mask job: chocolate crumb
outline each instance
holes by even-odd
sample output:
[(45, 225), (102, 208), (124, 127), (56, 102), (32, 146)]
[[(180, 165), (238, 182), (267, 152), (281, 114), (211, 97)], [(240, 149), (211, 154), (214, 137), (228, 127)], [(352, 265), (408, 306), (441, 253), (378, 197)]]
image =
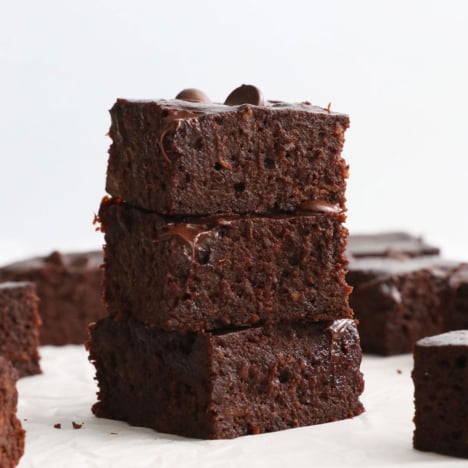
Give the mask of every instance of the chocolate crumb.
[(72, 421), (73, 430), (74, 429), (81, 429), (83, 425), (83, 423), (79, 424), (74, 421)]
[(118, 433), (114, 432), (110, 432), (111, 435), (118, 435)]
[(401, 369), (397, 369), (397, 371), (395, 371), (399, 374), (402, 374), (402, 370)]
[(57, 429), (61, 429), (61, 423), (55, 423), (53, 427)]

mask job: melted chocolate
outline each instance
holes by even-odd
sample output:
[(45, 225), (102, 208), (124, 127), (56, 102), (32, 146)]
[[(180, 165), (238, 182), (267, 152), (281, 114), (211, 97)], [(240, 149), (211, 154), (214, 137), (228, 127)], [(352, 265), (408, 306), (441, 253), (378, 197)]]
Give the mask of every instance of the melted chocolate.
[(344, 210), (338, 205), (322, 200), (308, 200), (301, 203), (299, 207), (299, 211), (309, 212), (330, 213), (340, 213)]

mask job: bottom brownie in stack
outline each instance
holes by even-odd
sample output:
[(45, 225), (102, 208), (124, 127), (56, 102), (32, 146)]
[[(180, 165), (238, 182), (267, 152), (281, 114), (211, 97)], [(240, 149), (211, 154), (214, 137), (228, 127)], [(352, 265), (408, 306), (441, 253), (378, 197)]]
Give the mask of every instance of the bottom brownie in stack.
[(229, 438), (339, 420), (360, 414), (364, 410), (358, 398), (363, 390), (363, 379), (360, 371), (361, 353), (355, 322), (349, 319), (337, 320), (333, 322), (299, 323), (263, 326), (226, 332), (169, 332), (151, 328), (132, 320), (120, 321), (106, 317), (91, 327), (88, 348), (91, 360), (96, 367), (99, 386), (98, 401), (92, 409), (97, 416), (127, 421), (131, 424), (150, 427), (160, 431), (201, 438)]

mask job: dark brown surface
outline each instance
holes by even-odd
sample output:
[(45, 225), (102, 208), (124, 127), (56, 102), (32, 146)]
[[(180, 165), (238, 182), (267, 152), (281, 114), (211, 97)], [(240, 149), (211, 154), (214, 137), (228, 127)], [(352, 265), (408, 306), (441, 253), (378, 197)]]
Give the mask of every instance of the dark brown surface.
[(38, 311), (38, 300), (34, 284), (23, 282), (2, 282), (0, 286), (0, 355), (12, 362), (20, 377), (32, 375), (40, 373), (38, 346), (39, 346), (39, 329), (41, 322)]
[(17, 372), (9, 361), (0, 356), (0, 468), (13, 468), (17, 465), (24, 452), (25, 433), (16, 415), (18, 395), (16, 387), (17, 376)]
[(468, 329), (468, 264), (465, 263), (458, 266), (454, 271), (449, 280), (450, 300), (450, 305), (448, 309), (444, 331), (447, 331), (461, 329)]
[(98, 402), (92, 409), (97, 416), (127, 421), (131, 424), (150, 427), (160, 431), (200, 438), (230, 438), (242, 435), (267, 432), (343, 419), (360, 414), (363, 410), (359, 397), (363, 389), (363, 379), (359, 369), (361, 358), (358, 335), (353, 320), (341, 320), (334, 323), (298, 324), (253, 328), (227, 333), (189, 333), (165, 332), (145, 327), (137, 322), (109, 319), (100, 320), (91, 330), (90, 359), (96, 366), (99, 386)]
[(263, 322), (292, 321), (302, 319), (317, 321), (351, 317), (348, 301), (349, 288), (345, 281), (344, 254), (347, 232), (342, 225), (343, 215), (335, 213), (267, 216), (231, 216), (203, 218), (169, 219), (131, 207), (113, 199), (104, 199), (99, 215), (105, 234), (105, 294), (110, 314), (122, 318), (129, 316), (164, 329), (199, 330), (251, 325)]
[(417, 257), (425, 255), (439, 255), (440, 249), (434, 246), (427, 244), (422, 238), (403, 232), (383, 232), (372, 234), (350, 234), (347, 249), (347, 254), (351, 257), (357, 258), (368, 257), (394, 257), (398, 258), (405, 257)]
[(353, 290), (349, 301), (358, 321), (362, 348), (364, 352), (388, 355), (412, 352), (414, 343), (420, 338), (442, 332), (445, 328), (446, 318), (451, 313), (448, 280), (450, 273), (454, 267), (453, 263), (444, 261), (437, 257), (423, 257), (419, 258), (399, 260), (389, 258), (372, 258), (350, 261), (347, 279)]
[(190, 215), (204, 215), (229, 212), (242, 213), (262, 213), (274, 211), (294, 211), (301, 203), (313, 200), (320, 200), (345, 208), (345, 180), (348, 171), (346, 163), (341, 157), (345, 131), (349, 125), (348, 116), (331, 112), (308, 104), (288, 104), (270, 101), (263, 106), (244, 105), (240, 106), (186, 102), (181, 100), (133, 101), (119, 99), (110, 110), (112, 122), (110, 134), (113, 141), (109, 153), (106, 189), (112, 196), (121, 198), (133, 205), (163, 214)]
[(37, 293), (40, 299), (39, 310), (43, 324), (40, 331), (40, 345), (82, 344), (87, 340), (87, 324), (106, 315), (102, 299), (103, 293), (102, 288), (103, 274), (100, 268), (103, 255), (101, 251), (63, 254), (55, 252), (45, 257), (37, 257), (5, 266), (0, 269), (0, 280), (29, 281), (34, 282), (37, 287)]
[(415, 415), (414, 447), (420, 450), (468, 458), (468, 399), (467, 395), (468, 383), (468, 329), (428, 338), (417, 343), (414, 353), (414, 367), (412, 375), (415, 387)]

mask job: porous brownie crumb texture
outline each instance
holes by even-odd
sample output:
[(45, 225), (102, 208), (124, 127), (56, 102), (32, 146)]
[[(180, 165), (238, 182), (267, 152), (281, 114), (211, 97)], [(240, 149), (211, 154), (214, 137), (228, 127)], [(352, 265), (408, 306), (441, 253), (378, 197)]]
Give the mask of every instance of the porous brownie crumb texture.
[(360, 371), (361, 353), (357, 331), (353, 321), (343, 320), (334, 323), (290, 324), (252, 328), (228, 333), (199, 333), (166, 332), (150, 328), (132, 320), (120, 321), (109, 318), (100, 321), (91, 328), (90, 359), (96, 367), (99, 386), (98, 401), (92, 409), (97, 416), (127, 421), (131, 424), (150, 427), (160, 431), (200, 438), (229, 438), (272, 431), (348, 418), (361, 413), (364, 409), (358, 399), (363, 389), (363, 380)]
[(87, 325), (101, 317), (107, 315), (103, 301), (103, 273), (100, 267), (103, 255), (101, 251), (93, 252), (62, 254), (55, 252), (48, 256), (35, 258), (5, 266), (0, 269), (0, 280), (30, 281), (35, 283), (40, 300), (39, 309), (43, 324), (40, 330), (40, 344), (48, 345), (83, 344), (87, 338)]
[(468, 458), (468, 346), (422, 346), (416, 345), (414, 355), (414, 367), (412, 375), (415, 387), (414, 447), (420, 450)]
[(13, 468), (17, 465), (24, 452), (24, 447), (25, 433), (16, 415), (18, 395), (16, 387), (16, 383), (18, 376), (17, 372), (9, 361), (0, 356), (0, 467), (5, 468)]
[(112, 142), (109, 153), (106, 189), (112, 196), (121, 198), (133, 205), (163, 214), (190, 215), (203, 215), (229, 212), (242, 213), (264, 213), (274, 211), (294, 211), (301, 203), (312, 200), (321, 200), (344, 207), (347, 165), (340, 156), (349, 119), (346, 115), (332, 113), (309, 105), (271, 105), (263, 107), (245, 105), (236, 107), (185, 103), (181, 101), (130, 101), (119, 99), (110, 111), (112, 120), (110, 131)]
[(39, 329), (41, 322), (38, 310), (38, 300), (34, 284), (23, 282), (5, 282), (0, 284), (0, 355), (12, 362), (20, 377), (41, 373), (39, 362), (40, 358), (38, 353), (39, 339)]
[[(104, 199), (99, 215), (105, 234), (105, 294), (110, 314), (119, 318), (132, 317), (167, 330), (208, 330), (233, 326), (243, 326), (266, 322), (289, 321), (305, 319), (315, 321), (352, 317), (352, 312), (348, 305), (349, 287), (345, 280), (344, 266), (346, 262), (344, 255), (347, 232), (342, 225), (343, 214), (326, 214), (262, 217), (248, 216), (221, 218), (196, 218), (172, 220), (131, 207), (115, 199)], [(188, 226), (197, 226), (198, 237), (191, 240), (175, 234)]]

